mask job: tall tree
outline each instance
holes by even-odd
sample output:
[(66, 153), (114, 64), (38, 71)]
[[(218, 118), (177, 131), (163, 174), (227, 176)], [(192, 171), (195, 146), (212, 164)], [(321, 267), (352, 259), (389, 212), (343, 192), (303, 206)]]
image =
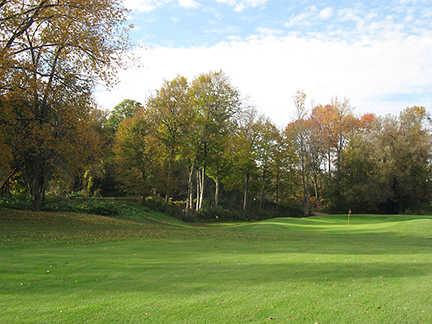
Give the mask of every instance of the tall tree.
[(202, 210), (206, 185), (207, 169), (213, 159), (223, 148), (219, 145), (221, 142), (221, 138), (227, 138), (234, 118), (239, 111), (240, 103), (238, 91), (231, 85), (227, 77), (221, 72), (209, 72), (211, 73), (199, 75), (192, 83), (191, 88), (192, 103), (197, 112), (197, 121), (198, 127), (196, 152), (197, 170), (196, 176), (197, 180), (196, 210)]
[(160, 149), (159, 142), (154, 135), (154, 126), (150, 117), (146, 111), (140, 111), (132, 117), (126, 119), (120, 123), (116, 136), (114, 146), (114, 160), (117, 166), (117, 173), (124, 190), (126, 193), (139, 195), (144, 199), (148, 196), (160, 191), (161, 187), (160, 182), (162, 165), (160, 163)]
[(2, 47), (0, 59), (2, 80), (1, 94), (8, 105), (14, 105), (15, 120), (4, 121), (26, 131), (21, 133), (26, 144), (17, 146), (24, 151), (15, 151), (14, 159), (18, 161), (30, 190), (34, 209), (40, 208), (48, 182), (58, 161), (68, 159), (57, 145), (50, 145), (51, 141), (65, 133), (68, 123), (83, 117), (79, 110), (86, 112), (91, 105), (91, 92), (97, 79), (101, 79), (109, 83), (113, 77), (113, 72), (121, 52), (125, 49), (124, 24), (126, 18), (125, 11), (118, 0), (73, 0), (57, 2), (38, 0), (31, 1), (4, 1), (0, 10), (0, 23), (3, 27), (0, 36), (0, 43)]
[(307, 121), (306, 94), (298, 90), (293, 99), (297, 118), (290, 128), (293, 130), (292, 134), (295, 139), (296, 146), (297, 146), (300, 163), (300, 171), (303, 190), (303, 211), (305, 216), (310, 215), (310, 209), (309, 198), (310, 200), (309, 183), (310, 172), (309, 165), (309, 154), (308, 145), (310, 142), (310, 128)]
[(164, 162), (166, 171), (165, 184), (165, 200), (168, 201), (172, 194), (173, 180), (173, 171), (182, 152), (182, 148), (189, 139), (190, 124), (193, 120), (194, 115), (191, 106), (188, 80), (184, 77), (180, 76), (172, 80), (164, 82), (160, 90), (157, 91), (156, 95), (149, 100), (148, 105), (149, 112), (152, 116), (153, 121), (156, 125), (155, 130), (155, 136), (157, 137), (164, 149)]
[(260, 119), (257, 123), (258, 137), (256, 147), (256, 161), (258, 174), (259, 192), (259, 207), (263, 208), (267, 192), (270, 188), (272, 181), (273, 174), (272, 173), (272, 166), (274, 162), (274, 158), (279, 132), (275, 125), (268, 119)]
[(245, 109), (242, 113), (236, 136), (233, 139), (235, 151), (234, 149), (235, 168), (234, 179), (238, 186), (242, 192), (242, 209), (245, 210), (249, 207), (249, 203), (250, 186), (251, 178), (256, 174), (256, 167), (257, 143), (259, 136), (259, 131), (257, 125), (257, 113), (255, 109)]

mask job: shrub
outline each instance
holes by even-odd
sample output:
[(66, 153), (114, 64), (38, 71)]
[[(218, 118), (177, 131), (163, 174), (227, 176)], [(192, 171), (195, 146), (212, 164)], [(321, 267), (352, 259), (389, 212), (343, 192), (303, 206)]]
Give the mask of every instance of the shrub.
[(167, 203), (166, 201), (158, 197), (147, 197), (146, 199), (145, 197), (143, 204), (148, 208), (152, 210), (159, 211), (167, 214), (171, 216), (179, 219), (183, 219), (185, 218), (185, 214), (182, 207), (185, 204), (181, 205), (171, 202)]

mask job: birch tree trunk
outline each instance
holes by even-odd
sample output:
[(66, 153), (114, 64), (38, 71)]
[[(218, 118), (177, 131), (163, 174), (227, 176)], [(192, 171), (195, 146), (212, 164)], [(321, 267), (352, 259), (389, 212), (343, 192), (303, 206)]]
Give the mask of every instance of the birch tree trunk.
[(193, 209), (193, 182), (194, 164), (194, 160), (191, 164), (190, 168), (188, 170), (188, 180), (187, 193), (186, 210), (188, 210), (188, 211)]
[(279, 204), (280, 187), (280, 168), (278, 165), (277, 169), (276, 178), (276, 195), (275, 200), (276, 204)]
[(219, 189), (220, 191), (219, 184), (220, 186), (219, 182), (219, 178), (217, 177), (216, 177), (215, 182), (215, 207), (218, 207), (219, 203)]
[(204, 195), (205, 187), (205, 167), (202, 167), (200, 171), (201, 175), (200, 176), (200, 187), (199, 204), (199, 209), (197, 210), (201, 210), (203, 206)]
[(243, 210), (246, 210), (247, 206), (248, 193), (249, 175), (247, 172), (245, 175), (244, 181), (244, 185), (243, 202)]
[(199, 210), (200, 202), (200, 194), (201, 190), (200, 188), (201, 184), (200, 175), (200, 170), (198, 169), (196, 173), (196, 198), (195, 209), (198, 213)]

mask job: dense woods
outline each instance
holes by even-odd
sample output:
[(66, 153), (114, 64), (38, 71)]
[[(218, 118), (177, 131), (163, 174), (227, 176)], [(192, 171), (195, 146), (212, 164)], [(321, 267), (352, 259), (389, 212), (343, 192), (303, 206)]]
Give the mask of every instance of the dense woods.
[(226, 75), (220, 71), (204, 73), (191, 80), (181, 76), (166, 82), (144, 103), (126, 99), (109, 112), (96, 108), (92, 98), (95, 82), (101, 80), (110, 83), (127, 43), (125, 35), (125, 13), (117, 0), (89, 1), (0, 1), (0, 178), (1, 194), (5, 197), (25, 197), (31, 200), (34, 209), (40, 209), (47, 196), (133, 196), (174, 206), (188, 215), (255, 215), (259, 217), (268, 213), (301, 213), (308, 215), (315, 211), (340, 211), (397, 213), (421, 211), (430, 207), (431, 191), (431, 137), (430, 120), (424, 107), (408, 107), (398, 116), (379, 117), (372, 114), (356, 115), (348, 100), (335, 99), (328, 103), (310, 106), (305, 93), (298, 91), (286, 105), (297, 117), (282, 129), (245, 103)]
[(220, 207), (237, 210), (265, 210), (302, 209), (307, 216), (314, 210), (322, 210), (395, 213), (425, 209), (430, 200), (431, 152), (431, 135), (426, 110), (422, 107), (408, 107), (397, 117), (377, 117), (371, 114), (356, 116), (347, 100), (334, 100), (328, 104), (307, 108), (306, 95), (299, 91), (293, 98), (293, 108), (297, 108), (297, 119), (280, 130), (273, 122), (242, 104), (239, 94), (220, 71), (199, 76), (189, 83), (183, 76), (167, 82), (144, 106), (127, 100), (115, 108), (111, 116), (118, 116), (134, 107), (135, 111), (132, 117), (125, 117), (113, 134), (113, 157), (119, 189), (124, 193), (146, 197), (153, 196), (182, 205), (185, 210), (198, 212), (202, 209)]

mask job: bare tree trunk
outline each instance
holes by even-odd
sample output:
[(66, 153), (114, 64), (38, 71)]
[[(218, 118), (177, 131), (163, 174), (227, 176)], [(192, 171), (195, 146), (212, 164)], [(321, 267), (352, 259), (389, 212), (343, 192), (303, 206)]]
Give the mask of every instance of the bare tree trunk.
[(37, 211), (41, 209), (44, 197), (45, 197), (45, 176), (43, 168), (41, 167), (42, 168), (37, 168), (35, 174), (32, 175), (32, 179), (30, 183), (30, 188), (32, 203), (32, 209)]
[(313, 177), (314, 189), (314, 194), (317, 204), (319, 200), (318, 185), (318, 177), (315, 173)]
[(276, 195), (275, 200), (276, 204), (279, 204), (280, 186), (280, 168), (278, 165), (276, 173)]
[(265, 187), (265, 165), (263, 168), (262, 178), (262, 182), (260, 190), (260, 207), (262, 210), (263, 206), (264, 199)]
[(309, 216), (310, 212), (309, 199), (309, 191), (307, 187), (307, 184), (304, 184), (304, 190), (303, 188), (304, 193), (303, 200), (303, 208), (304, 216)]
[(343, 135), (341, 134), (340, 133), (339, 138), (337, 152), (337, 173), (339, 173), (341, 166), (341, 158), (343, 147)]
[(309, 191), (307, 177), (306, 170), (305, 157), (305, 153), (303, 152), (302, 151), (301, 162), (302, 184), (303, 186), (303, 210), (304, 216), (309, 216), (310, 211), (309, 210)]
[(244, 181), (244, 185), (243, 202), (243, 210), (246, 210), (247, 208), (247, 203), (248, 189), (249, 179), (249, 175), (247, 172), (245, 175)]
[(10, 183), (14, 176), (16, 175), (17, 171), (16, 169), (13, 169), (6, 179), (3, 183), (0, 189), (0, 195), (5, 196), (9, 196), (10, 194)]
[(196, 173), (196, 203), (195, 210), (198, 211), (199, 211), (200, 197), (200, 191), (201, 191), (200, 187), (201, 183), (200, 178), (200, 170), (198, 169)]
[(188, 209), (191, 210), (193, 209), (193, 184), (191, 181), (189, 196), (189, 202)]
[(188, 170), (188, 178), (187, 193), (186, 206), (186, 210), (192, 210), (193, 208), (193, 179), (194, 167), (194, 163), (193, 161), (189, 169)]
[(171, 194), (172, 170), (174, 158), (175, 153), (173, 149), (171, 149), (169, 155), (169, 157), (167, 169), (166, 190), (165, 195), (165, 200), (168, 204)]
[(202, 167), (200, 171), (201, 171), (200, 180), (201, 181), (200, 188), (199, 205), (199, 210), (201, 210), (203, 206), (204, 195), (205, 183), (205, 167)]
[(219, 203), (219, 189), (220, 191), (219, 184), (219, 179), (220, 178), (216, 177), (215, 182), (215, 207), (218, 207)]

